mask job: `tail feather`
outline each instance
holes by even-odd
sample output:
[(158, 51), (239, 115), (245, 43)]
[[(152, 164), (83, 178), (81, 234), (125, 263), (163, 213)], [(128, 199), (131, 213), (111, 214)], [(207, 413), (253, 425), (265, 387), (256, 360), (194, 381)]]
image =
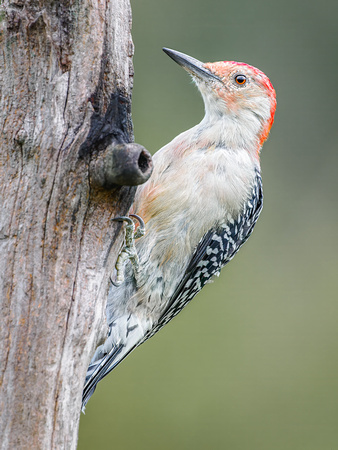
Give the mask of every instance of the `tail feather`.
[(88, 368), (82, 398), (82, 410), (84, 413), (85, 407), (95, 390), (97, 383), (111, 371), (135, 348), (141, 343), (145, 335), (145, 329), (136, 316), (130, 314), (117, 319), (112, 323), (109, 335), (104, 344), (98, 347), (94, 355)]
[(82, 397), (82, 411), (84, 412), (87, 403), (94, 392), (97, 384), (100, 380), (104, 377), (118, 364), (122, 361), (126, 355), (126, 353), (122, 358), (118, 358), (122, 351), (125, 345), (121, 344), (120, 345), (113, 347), (111, 351), (104, 357), (98, 360), (91, 364), (88, 368), (85, 384)]

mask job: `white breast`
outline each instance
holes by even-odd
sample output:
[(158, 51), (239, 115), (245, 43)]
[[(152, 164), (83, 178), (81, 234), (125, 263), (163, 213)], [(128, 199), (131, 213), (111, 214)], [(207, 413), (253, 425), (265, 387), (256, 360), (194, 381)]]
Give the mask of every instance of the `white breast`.
[[(223, 148), (193, 149), (183, 156), (172, 154), (170, 158), (166, 152), (172, 152), (171, 143), (154, 156), (154, 172), (149, 182), (138, 190), (134, 211), (146, 219), (146, 235), (136, 243), (144, 277), (144, 288), (139, 288), (134, 302), (145, 301), (148, 296), (150, 309), (154, 312), (154, 308), (162, 311), (163, 305), (172, 294), (176, 286), (173, 281), (179, 281), (199, 242), (209, 229), (223, 223), (229, 215), (236, 218), (252, 191), (257, 163), (246, 150), (229, 151)], [(158, 284), (159, 277), (166, 281), (166, 285)]]

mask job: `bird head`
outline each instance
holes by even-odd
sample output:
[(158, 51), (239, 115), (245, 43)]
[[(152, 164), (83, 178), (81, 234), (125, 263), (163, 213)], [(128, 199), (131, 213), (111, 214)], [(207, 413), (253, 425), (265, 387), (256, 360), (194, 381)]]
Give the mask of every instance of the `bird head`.
[(204, 63), (183, 53), (171, 49), (163, 48), (164, 52), (185, 69), (192, 77), (201, 92), (205, 104), (206, 118), (210, 121), (226, 118), (238, 125), (238, 129), (245, 127), (252, 130), (256, 135), (259, 149), (267, 137), (273, 123), (276, 106), (276, 98), (275, 91), (268, 77), (260, 70), (247, 64), (233, 61), (223, 61), (211, 63)]

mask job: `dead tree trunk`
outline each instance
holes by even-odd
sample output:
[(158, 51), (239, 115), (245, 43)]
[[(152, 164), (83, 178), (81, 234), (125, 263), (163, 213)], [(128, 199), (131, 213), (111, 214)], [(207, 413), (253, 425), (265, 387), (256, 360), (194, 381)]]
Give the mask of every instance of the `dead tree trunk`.
[(76, 447), (82, 389), (87, 365), (94, 348), (105, 333), (105, 303), (110, 276), (122, 240), (121, 224), (110, 220), (115, 216), (127, 214), (136, 188), (130, 186), (145, 182), (151, 171), (151, 162), (148, 152), (135, 144), (128, 144), (133, 140), (130, 107), (133, 70), (132, 63), (133, 46), (130, 33), (131, 14), (129, 0), (56, 1), (48, 0), (5, 0), (0, 7), (0, 130), (0, 322), (0, 441), (2, 449), (68, 449)]

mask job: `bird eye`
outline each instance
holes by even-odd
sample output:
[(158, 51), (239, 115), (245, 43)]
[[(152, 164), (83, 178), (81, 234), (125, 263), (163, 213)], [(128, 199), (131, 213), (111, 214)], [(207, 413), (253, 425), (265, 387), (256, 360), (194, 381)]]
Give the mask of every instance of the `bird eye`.
[(237, 75), (235, 78), (236, 83), (240, 85), (244, 85), (246, 83), (247, 79), (245, 75), (240, 74), (241, 75)]

